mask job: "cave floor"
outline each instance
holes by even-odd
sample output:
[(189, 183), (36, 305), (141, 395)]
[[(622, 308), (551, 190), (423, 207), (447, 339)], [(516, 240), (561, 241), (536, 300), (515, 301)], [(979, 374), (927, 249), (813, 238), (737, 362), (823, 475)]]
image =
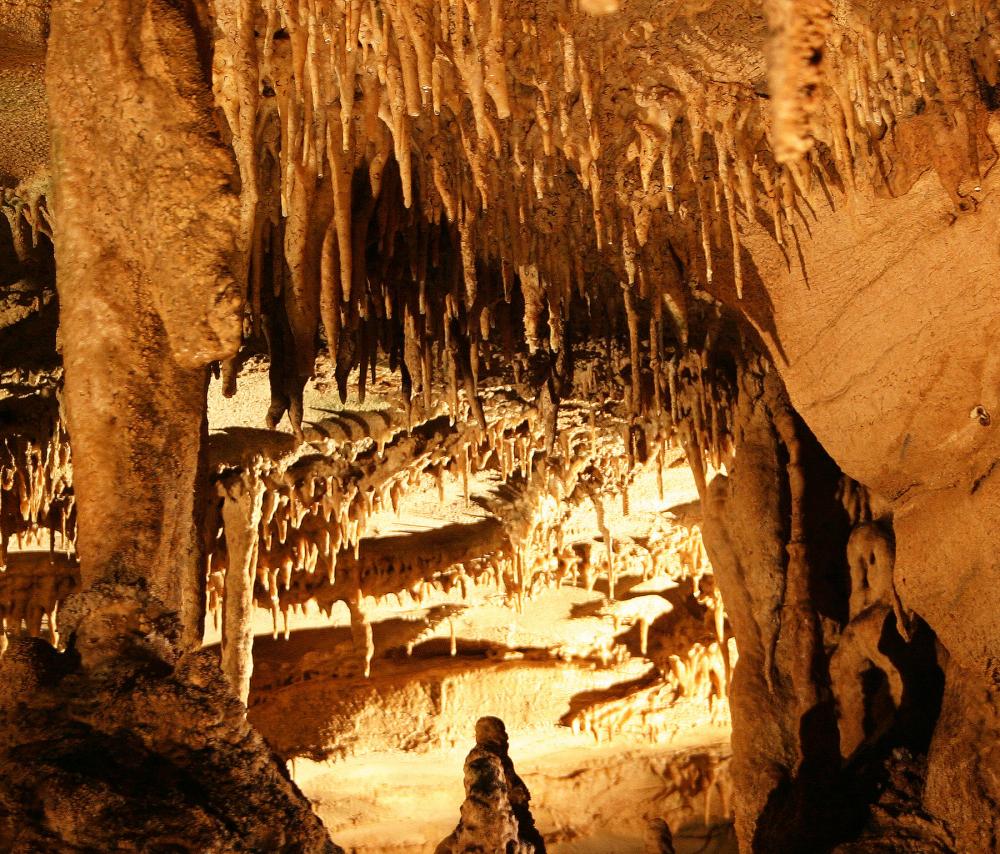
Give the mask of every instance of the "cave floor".
[[(532, 794), (532, 812), (552, 854), (638, 854), (645, 850), (643, 817), (668, 813), (672, 807), (669, 781), (673, 768), (683, 768), (692, 755), (728, 757), (729, 743), (714, 726), (693, 729), (666, 745), (638, 745), (620, 741), (598, 746), (587, 736), (550, 730), (512, 735), (511, 757)], [(453, 829), (463, 797), (462, 768), (466, 748), (456, 747), (419, 752), (385, 751), (328, 763), (299, 758), (290, 763), (296, 780), (338, 843), (357, 854), (432, 854), (437, 843)], [(702, 814), (674, 832), (677, 854), (736, 852), (735, 840), (720, 814), (724, 808), (718, 787), (709, 789), (709, 824), (704, 823), (705, 794), (696, 800)]]

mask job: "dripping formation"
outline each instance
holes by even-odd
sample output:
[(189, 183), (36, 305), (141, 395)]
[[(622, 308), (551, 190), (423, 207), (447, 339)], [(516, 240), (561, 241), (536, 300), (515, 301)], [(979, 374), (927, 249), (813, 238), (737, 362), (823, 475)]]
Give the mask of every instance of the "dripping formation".
[[(473, 720), (503, 717), (519, 751), (531, 731), (517, 698), (534, 697), (542, 731), (581, 750), (626, 750), (630, 773), (655, 774), (663, 799), (602, 812), (582, 788), (568, 811), (528, 747), (516, 757), (534, 795), (532, 823), (556, 846), (589, 824), (616, 822), (657, 851), (734, 819), (741, 851), (995, 850), (998, 615), (993, 603), (997, 511), (996, 220), (998, 13), (994, 1), (714, 0), (502, 3), (498, 0), (9, 0), (0, 11), (0, 608), (3, 631), (0, 849), (85, 850), (145, 842), (196, 850), (335, 850), (302, 793), (327, 795), (353, 766), (400, 752), (432, 763), (467, 745)], [(522, 798), (504, 749), (486, 749), (478, 736), (462, 816), (531, 851), (508, 814)], [(109, 755), (123, 785), (90, 778), (92, 755)], [(316, 798), (323, 821), (350, 837), (331, 802)], [(246, 767), (262, 781), (251, 797), (233, 769)], [(100, 807), (72, 819), (81, 791)], [(668, 502), (680, 472), (694, 493)], [(656, 754), (697, 736), (698, 749)]]

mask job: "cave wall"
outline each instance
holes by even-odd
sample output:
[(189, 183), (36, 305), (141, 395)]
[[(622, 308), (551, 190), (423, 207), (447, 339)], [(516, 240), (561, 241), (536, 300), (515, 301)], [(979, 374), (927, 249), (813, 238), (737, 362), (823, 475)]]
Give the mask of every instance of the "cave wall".
[(764, 337), (792, 404), (840, 468), (890, 505), (895, 553), (893, 580), (902, 604), (933, 628), (948, 661), (946, 703), (929, 758), (926, 808), (948, 824), (959, 850), (991, 850), (997, 843), (995, 820), (997, 798), (992, 751), (964, 761), (961, 785), (954, 770), (965, 745), (991, 742), (995, 734), (997, 609), (989, 604), (999, 571), (993, 534), (998, 506), (994, 468), (1000, 451), (993, 414), (998, 402), (996, 331), (998, 304), (990, 283), (1000, 269), (993, 232), (996, 219), (995, 116), (983, 104), (952, 121), (917, 116), (898, 129), (896, 145), (911, 147), (894, 160), (896, 180), (890, 192), (859, 200), (815, 197), (804, 216), (810, 234), (784, 254), (750, 225), (744, 241), (773, 307), (773, 327)]
[[(934, 631), (934, 624), (911, 608), (897, 586), (898, 526), (894, 506), (844, 474), (792, 407), (778, 372), (767, 358), (754, 358), (740, 365), (735, 424), (736, 452), (727, 471), (710, 482), (705, 499), (705, 541), (723, 592), (740, 651), (731, 689), (737, 830), (745, 850), (837, 851), (908, 851), (993, 850), (995, 803), (990, 781), (994, 766), (995, 705), (988, 678), (963, 670)], [(969, 759), (970, 738), (986, 746)]]

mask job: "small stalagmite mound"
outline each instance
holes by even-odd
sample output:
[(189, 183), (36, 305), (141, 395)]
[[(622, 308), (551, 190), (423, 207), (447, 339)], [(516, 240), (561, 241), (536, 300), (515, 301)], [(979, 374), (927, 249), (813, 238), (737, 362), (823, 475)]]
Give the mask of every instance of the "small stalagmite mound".
[(514, 769), (508, 750), (508, 737), (503, 721), (495, 717), (481, 717), (476, 724), (476, 745), (467, 756), (464, 767), (466, 798), (461, 808), (461, 818), (454, 832), (437, 846), (435, 854), (545, 854), (545, 843), (537, 829), (530, 811), (530, 793)]

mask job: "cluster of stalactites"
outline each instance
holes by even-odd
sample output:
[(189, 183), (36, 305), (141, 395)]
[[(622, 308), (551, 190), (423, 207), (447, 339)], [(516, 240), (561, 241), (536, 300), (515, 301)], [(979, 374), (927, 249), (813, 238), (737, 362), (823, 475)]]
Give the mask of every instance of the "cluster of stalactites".
[[(670, 740), (685, 726), (701, 724), (707, 718), (711, 723), (724, 727), (730, 725), (726, 658), (717, 642), (711, 642), (706, 646), (697, 641), (685, 656), (671, 656), (670, 668), (663, 677), (651, 685), (630, 693), (624, 697), (592, 704), (574, 714), (569, 723), (574, 732), (588, 733), (598, 743), (610, 741), (617, 736), (628, 735), (656, 743)], [(681, 703), (689, 707), (688, 719), (679, 713)]]
[[(210, 609), (219, 615), (228, 571), (249, 561), (257, 604), (271, 609), (276, 633), (288, 630), (290, 612), (313, 601), (329, 614), (336, 602), (346, 603), (369, 666), (374, 650), (367, 616), (374, 608), (407, 599), (420, 605), (434, 592), (458, 593), (466, 599), (484, 584), (500, 592), (518, 610), (528, 597), (567, 583), (592, 587), (597, 574), (608, 574), (611, 596), (621, 567), (631, 572), (641, 561), (644, 577), (702, 578), (708, 565), (697, 532), (664, 532), (650, 539), (644, 560), (612, 539), (603, 522), (604, 499), (617, 500), (640, 469), (666, 457), (665, 442), (648, 447), (662, 433), (651, 425), (645, 427), (642, 458), (625, 450), (636, 430), (618, 422), (598, 423), (592, 410), (565, 408), (560, 419), (559, 440), (551, 452), (545, 450), (545, 433), (536, 410), (516, 406), (505, 395), (486, 394), (490, 426), (484, 432), (466, 410), (466, 421), (453, 425), (442, 416), (397, 434), (382, 447), (358, 451), (347, 446), (336, 453), (302, 455), (288, 465), (260, 460), (243, 470), (221, 469), (216, 478), (218, 492), (205, 513)], [(468, 501), (472, 475), (489, 468), (505, 485), (496, 494), (484, 499), (489, 519), (463, 527), (462, 536), (411, 535), (394, 545), (391, 555), (375, 540), (363, 539), (371, 516), (391, 506), (395, 511), (407, 491), (433, 477), (444, 499), (444, 477), (460, 479)], [(599, 558), (589, 544), (565, 542), (563, 525), (576, 504), (593, 502), (605, 543)], [(250, 478), (259, 500), (243, 503), (238, 529), (254, 531), (251, 544), (230, 536), (226, 506)], [(250, 552), (232, 556), (233, 542)]]
[(50, 641), (56, 646), (59, 641), (56, 614), (60, 601), (79, 586), (79, 572), (75, 556), (76, 518), (73, 493), (70, 449), (65, 428), (56, 414), (41, 415), (30, 431), (12, 431), (0, 439), (0, 617), (3, 627), (2, 644), (6, 645), (6, 634), (26, 632), (37, 637), (46, 627)]
[(725, 372), (719, 369), (713, 362), (711, 350), (707, 348), (702, 350), (689, 350), (665, 363), (663, 371), (669, 393), (670, 412), (675, 431), (693, 466), (705, 461), (717, 469), (730, 460), (735, 450), (734, 420), (735, 394)]
[(783, 245), (793, 239), (814, 192), (848, 193), (882, 184), (891, 169), (891, 146), (881, 143), (900, 121), (930, 111), (941, 115), (947, 128), (957, 129), (958, 158), (966, 173), (941, 175), (956, 201), (977, 191), (987, 163), (980, 163), (979, 82), (994, 87), (998, 79), (998, 10), (991, 2), (939, 3), (929, 10), (918, 4), (877, 4), (874, 10), (825, 0), (790, 2), (775, 0), (768, 5), (773, 30), (769, 64), (772, 91), (765, 101), (749, 85), (706, 82), (672, 66), (659, 87), (645, 80), (633, 86), (635, 139), (626, 151), (626, 162), (638, 166), (638, 183), (626, 163), (616, 163), (616, 183), (630, 192), (618, 195), (628, 206), (618, 242), (628, 283), (644, 293), (650, 287), (644, 280), (656, 256), (642, 253), (662, 209), (684, 221), (691, 217), (696, 224), (681, 237), (676, 226), (668, 231), (675, 243), (700, 244), (703, 266), (698, 275), (702, 282), (713, 283), (713, 250), (730, 250), (736, 296), (743, 296), (744, 272), (740, 249), (740, 221), (753, 221), (759, 212), (770, 218), (774, 240)]
[(293, 600), (281, 596), (291, 590), (293, 573), (316, 575), (339, 592), (328, 601), (345, 600), (362, 618), (361, 603), (365, 596), (400, 592), (432, 579), (399, 574), (396, 589), (382, 589), (372, 578), (338, 571), (338, 556), (343, 550), (353, 553), (349, 565), (358, 566), (360, 544), (372, 516), (391, 507), (396, 512), (403, 496), (426, 476), (435, 478), (441, 491), (447, 474), (462, 478), (467, 498), (471, 476), (489, 465), (503, 472), (505, 477), (516, 471), (529, 473), (539, 441), (524, 414), (495, 418), (484, 432), (466, 411), (464, 420), (454, 426), (445, 415), (434, 418), (394, 437), (382, 447), (374, 445), (359, 453), (350, 445), (337, 454), (309, 455), (285, 467), (262, 460), (243, 473), (222, 472), (217, 480), (219, 496), (210, 502), (205, 518), (211, 610), (220, 607), (229, 557), (222, 504), (227, 498), (231, 482), (248, 476), (261, 487), (261, 501), (247, 505), (252, 518), (245, 520), (257, 533), (249, 560), (265, 604), (271, 608), (277, 634), (279, 617), (286, 617)]
[[(998, 81), (998, 22), (1000, 11), (990, 2), (963, 3), (956, 0), (932, 4), (896, 3), (877, 4), (873, 8), (818, 0), (810, 3), (773, 5), (790, 7), (787, 16), (793, 36), (773, 63), (779, 66), (796, 64), (795, 53), (806, 49), (797, 64), (813, 67), (787, 77), (800, 87), (776, 93), (786, 107), (816, 92), (824, 95), (825, 115), (816, 115), (797, 131), (802, 138), (809, 133), (832, 148), (841, 177), (850, 182), (857, 176), (854, 163), (867, 157), (869, 140), (879, 140), (901, 119), (935, 107), (946, 111), (953, 126), (970, 122), (968, 95), (977, 90), (976, 77), (991, 87)], [(789, 147), (802, 153), (809, 148), (805, 140)], [(791, 130), (781, 127), (786, 137)]]
[[(634, 542), (622, 543), (614, 557), (623, 575), (637, 576), (644, 580), (669, 580), (679, 586), (689, 583), (695, 611), (704, 615), (694, 628), (682, 614), (676, 622), (670, 617), (675, 607), (660, 594), (633, 595), (621, 601), (608, 603), (601, 613), (614, 619), (616, 631), (623, 625), (638, 627), (640, 654), (654, 658), (661, 675), (653, 684), (618, 699), (587, 705), (569, 720), (575, 731), (589, 732), (599, 743), (625, 731), (655, 741), (675, 735), (680, 720), (676, 706), (681, 700), (707, 709), (710, 721), (724, 725), (729, 719), (728, 694), (735, 650), (728, 635), (726, 614), (702, 540), (700, 528), (697, 524), (661, 524), (654, 529), (644, 546)], [(681, 650), (665, 656), (648, 647), (651, 627), (664, 617), (671, 626), (672, 646)], [(606, 665), (619, 647), (588, 651), (588, 657), (598, 656)], [(590, 590), (596, 573), (592, 566), (583, 568), (584, 585)], [(574, 658), (582, 652), (563, 650), (564, 657)]]
[(60, 641), (57, 619), (58, 606), (67, 596), (79, 588), (79, 568), (75, 558), (59, 553), (50, 553), (43, 551), (10, 553), (5, 570), (0, 573), (0, 619), (3, 631), (0, 635), (0, 647), (5, 648), (7, 635), (25, 633), (32, 637), (38, 637), (46, 630), (47, 639), (56, 647)]
[(46, 188), (44, 183), (35, 183), (30, 185), (17, 188), (3, 188), (0, 192), (0, 209), (8, 221), (16, 252), (19, 257), (26, 255), (27, 247), (22, 245), (22, 225), (26, 225), (29, 233), (32, 247), (38, 247), (40, 234), (52, 239), (52, 222), (45, 193)]
[[(649, 580), (692, 581), (696, 596), (719, 618), (718, 632), (724, 632), (724, 610), (716, 608), (715, 593), (700, 594), (700, 581), (711, 573), (697, 526), (657, 526), (645, 545), (626, 539), (616, 542), (609, 565), (607, 549), (595, 549), (591, 540), (563, 544), (552, 530), (547, 552), (537, 543), (530, 543), (530, 551), (513, 547), (500, 522), (490, 519), (464, 525), (461, 538), (445, 528), (439, 538), (433, 533), (388, 538), (384, 546), (363, 544), (357, 560), (349, 552), (339, 557), (337, 578), (333, 583), (318, 573), (293, 572), (289, 588), (278, 590), (278, 605), (287, 622), (288, 613), (304, 609), (312, 600), (329, 616), (335, 603), (353, 598), (361, 615), (379, 608), (426, 608), (435, 596), (457, 596), (465, 602), (483, 595), (500, 595), (515, 608), (542, 592), (569, 586), (593, 591), (597, 579), (607, 578), (613, 598), (613, 575), (622, 574)], [(608, 614), (619, 624), (639, 624), (642, 641), (640, 652), (645, 655), (649, 626), (671, 607), (662, 596), (646, 596), (613, 603)], [(618, 660), (625, 648), (612, 644), (575, 648), (560, 646), (555, 653), (564, 660), (585, 659), (606, 666)]]
[(5, 567), (8, 550), (12, 542), (18, 550), (43, 546), (54, 552), (57, 547), (69, 555), (75, 551), (75, 505), (72, 489), (72, 470), (69, 441), (61, 420), (53, 418), (45, 435), (29, 435), (25, 433), (12, 433), (0, 439), (0, 560)]
[[(433, 345), (443, 348), (452, 386), (475, 390), (482, 348), (494, 331), (509, 343), (509, 330), (495, 322), (516, 289), (523, 304), (523, 338), (529, 350), (564, 348), (571, 304), (621, 284), (634, 349), (647, 337), (654, 373), (661, 362), (665, 305), (684, 336), (686, 288), (714, 280), (716, 250), (731, 251), (735, 292), (743, 293), (740, 224), (763, 212), (780, 244), (794, 232), (813, 192), (878, 183), (890, 172), (880, 140), (903, 118), (936, 109), (974, 140), (976, 75), (989, 86), (997, 81), (996, 11), (990, 2), (937, 4), (927, 13), (915, 6), (882, 3), (874, 12), (821, 0), (805, 4), (773, 2), (772, 98), (763, 100), (750, 84), (720, 83), (696, 73), (666, 27), (625, 15), (608, 20), (606, 33), (593, 20), (558, 5), (534, 7), (530, 17), (498, 0), (394, 0), (379, 4), (357, 0), (216, 0), (215, 90), (230, 132), (242, 179), (241, 250), (251, 312), (277, 363), (272, 421), (288, 412), (298, 429), (302, 384), (312, 372), (320, 326), (337, 362), (340, 383), (356, 368), (360, 393), (381, 349), (401, 371), (406, 398), (419, 394), (429, 408)], [(651, 330), (636, 330), (639, 299), (650, 300)], [(966, 177), (977, 186), (980, 168), (973, 162)], [(653, 67), (647, 55), (667, 57)]]

